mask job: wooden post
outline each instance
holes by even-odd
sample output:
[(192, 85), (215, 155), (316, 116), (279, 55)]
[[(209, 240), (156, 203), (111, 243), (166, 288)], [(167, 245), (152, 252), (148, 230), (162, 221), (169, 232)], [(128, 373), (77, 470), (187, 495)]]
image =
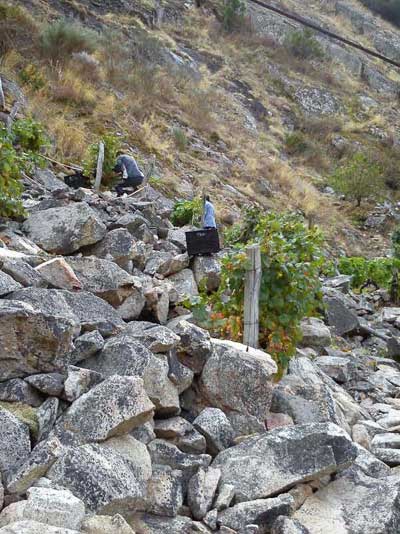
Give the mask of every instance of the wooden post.
[(0, 109), (3, 110), (5, 109), (5, 99), (2, 83), (1, 77), (0, 79)]
[(94, 186), (96, 191), (99, 191), (101, 183), (103, 171), (104, 157), (104, 143), (100, 141), (99, 146), (99, 152), (97, 164), (96, 177), (95, 182), (95, 186)]
[(259, 336), (259, 296), (261, 281), (261, 253), (259, 245), (252, 245), (246, 249), (248, 264), (246, 271), (245, 283), (244, 306), (244, 327), (243, 344), (251, 347), (258, 348)]
[(8, 117), (7, 124), (7, 132), (10, 133), (11, 133), (12, 130), (13, 122), (19, 110), (19, 106), (20, 106), (19, 102), (16, 102), (13, 107)]

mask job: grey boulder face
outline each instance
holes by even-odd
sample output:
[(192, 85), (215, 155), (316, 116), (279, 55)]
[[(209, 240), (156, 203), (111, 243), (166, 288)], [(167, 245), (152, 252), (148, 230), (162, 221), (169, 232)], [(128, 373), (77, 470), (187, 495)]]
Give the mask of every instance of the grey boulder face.
[(106, 233), (106, 227), (99, 218), (95, 211), (90, 208), (87, 204), (82, 202), (62, 207), (49, 209), (32, 213), (28, 218), (23, 225), (23, 229), (35, 243), (48, 252), (64, 254), (70, 254), (80, 249), (81, 247), (93, 244), (101, 240)]
[(198, 296), (198, 289), (193, 273), (190, 269), (184, 269), (178, 273), (172, 275), (168, 277), (168, 281), (172, 284), (173, 290), (170, 294), (170, 301), (175, 304), (181, 303), (188, 299), (193, 297)]
[(60, 396), (63, 390), (65, 378), (63, 374), (59, 373), (47, 373), (45, 374), (39, 374), (30, 376), (25, 379), (25, 381), (42, 393), (46, 395), (53, 396)]
[(22, 520), (13, 523), (4, 527), (0, 529), (0, 534), (80, 534), (80, 531), (56, 527), (48, 525), (32, 520)]
[(234, 436), (234, 432), (229, 420), (221, 410), (217, 408), (205, 408), (193, 422), (193, 426), (205, 437), (209, 454), (216, 455), (223, 450), (224, 450), (232, 445)]
[[(301, 482), (317, 479), (337, 472), (349, 466), (355, 459), (357, 455), (357, 449), (353, 444), (347, 433), (337, 426), (330, 423), (302, 425), (275, 430), (250, 438), (238, 445), (220, 453), (213, 463), (213, 467), (218, 467), (222, 473), (221, 482), (235, 486), (236, 501), (246, 501), (269, 497), (286, 490)], [(311, 463), (308, 458), (314, 459)]]
[(83, 446), (66, 449), (64, 453), (50, 469), (47, 475), (54, 483), (70, 490), (77, 497), (83, 501), (89, 511), (106, 514), (122, 513), (144, 505), (143, 500), (146, 489), (146, 481), (143, 477), (143, 473), (132, 462), (116, 451), (93, 444), (88, 444)]
[(85, 534), (131, 534), (135, 534), (129, 525), (125, 520), (120, 514), (116, 514), (113, 516), (101, 516), (103, 515), (92, 516), (85, 519), (82, 525), (82, 533)]
[(31, 266), (25, 261), (21, 259), (8, 259), (3, 262), (2, 267), (3, 272), (11, 276), (15, 281), (19, 282), (22, 286), (27, 287), (33, 286), (34, 287), (44, 287), (47, 285), (46, 282), (38, 272)]
[(2, 379), (22, 377), (40, 372), (48, 372), (57, 370), (62, 364), (61, 360), (72, 350), (72, 342), (76, 327), (70, 319), (56, 316), (51, 313), (44, 313), (28, 304), (22, 302), (10, 300), (2, 300), (0, 304), (0, 373)]
[(147, 493), (147, 504), (146, 508), (148, 512), (157, 515), (171, 517), (176, 517), (183, 504), (183, 478), (182, 471), (178, 470), (174, 470), (166, 466), (154, 466), (152, 477), (148, 482)]
[(84, 367), (91, 369), (100, 373), (105, 377), (110, 377), (114, 375), (127, 376), (136, 376), (143, 377), (145, 371), (153, 355), (147, 348), (138, 341), (133, 338), (122, 334), (108, 340), (100, 354), (86, 360), (83, 364)]
[(68, 366), (68, 375), (64, 385), (64, 393), (63, 397), (69, 402), (74, 402), (81, 396), (86, 393), (104, 379), (100, 373), (91, 370), (73, 366)]
[(100, 334), (107, 337), (121, 331), (125, 324), (116, 311), (107, 303), (102, 299), (97, 297), (91, 293), (83, 291), (77, 292), (72, 292), (64, 290), (51, 290), (36, 288), (27, 288), (13, 293), (8, 298), (14, 299), (31, 305), (35, 309), (39, 310), (43, 313), (51, 316), (56, 315), (69, 320), (75, 324), (79, 332), (79, 326), (85, 331), (89, 331), (98, 330)]
[(204, 453), (206, 450), (206, 440), (189, 422), (181, 417), (173, 417), (169, 419), (156, 420), (154, 429), (156, 437), (167, 439), (176, 445), (183, 452), (196, 454), (197, 453)]
[(335, 332), (339, 337), (356, 331), (359, 326), (359, 320), (356, 314), (352, 311), (339, 299), (335, 297), (324, 297), (324, 303), (326, 307), (326, 315), (327, 323), (332, 326)]
[(301, 344), (305, 347), (310, 347), (320, 349), (330, 345), (332, 340), (331, 339), (331, 334), (328, 327), (324, 324), (322, 320), (315, 318), (306, 318), (301, 322), (302, 340)]
[(188, 503), (194, 518), (201, 521), (211, 509), (221, 475), (221, 470), (210, 467), (206, 469), (200, 468), (198, 472), (191, 478), (188, 488)]
[(219, 260), (214, 256), (196, 256), (193, 263), (193, 270), (196, 282), (200, 289), (203, 285), (207, 291), (216, 291), (220, 285), (221, 275), (221, 265)]
[(230, 410), (251, 415), (264, 419), (270, 406), (273, 386), (272, 382), (273, 376), (277, 371), (277, 366), (270, 356), (262, 351), (250, 348), (240, 344), (228, 341), (212, 340), (214, 352), (205, 365), (201, 377), (201, 392), (208, 404), (226, 410)]
[(280, 516), (275, 522), (271, 531), (271, 534), (311, 534), (311, 532), (298, 521), (284, 516)]
[(379, 479), (369, 477), (357, 470), (350, 470), (307, 499), (302, 507), (293, 516), (313, 534), (323, 534), (330, 532), (360, 534), (393, 534), (400, 531), (400, 517), (398, 509), (398, 504), (400, 496), (400, 478), (396, 476), (389, 476)]
[(144, 321), (130, 322), (124, 330), (123, 334), (137, 340), (154, 353), (165, 353), (176, 347), (179, 341), (179, 337), (171, 330), (167, 327)]
[(12, 277), (5, 273), (1, 271), (0, 272), (0, 297), (1, 297), (21, 288), (22, 288), (22, 285), (14, 280)]
[(169, 370), (169, 366), (167, 356), (162, 354), (152, 355), (144, 373), (143, 379), (146, 392), (155, 406), (155, 411), (157, 415), (164, 416), (176, 415), (180, 413), (180, 406), (178, 390), (168, 376)]
[(0, 426), (1, 430), (0, 451), (0, 471), (3, 477), (8, 476), (11, 472), (19, 467), (28, 458), (31, 451), (31, 444), (28, 426), (23, 423), (7, 410), (0, 408)]
[(59, 400), (55, 397), (50, 397), (39, 408), (36, 413), (38, 424), (38, 429), (37, 440), (38, 442), (42, 440), (47, 438), (50, 434), (53, 428), (57, 418), (59, 405)]
[(12, 379), (5, 382), (0, 382), (0, 400), (10, 402), (20, 402), (35, 407), (40, 406), (43, 400), (36, 389), (31, 386), (24, 380), (17, 378), (16, 379)]
[(201, 373), (206, 362), (212, 353), (211, 339), (208, 332), (185, 320), (181, 320), (173, 327), (173, 331), (181, 338), (177, 350), (179, 359), (183, 364), (191, 369), (194, 373), (199, 374)]
[(103, 240), (86, 250), (84, 251), (99, 258), (106, 259), (110, 257), (123, 269), (127, 268), (129, 261), (135, 257), (136, 253), (136, 242), (128, 230), (124, 228), (118, 228), (107, 233)]
[(110, 437), (124, 434), (148, 421), (153, 415), (154, 407), (144, 389), (142, 379), (135, 377), (127, 377), (113, 376), (96, 386), (73, 403), (57, 425), (56, 433), (62, 441), (82, 443), (104, 441)]
[(265, 499), (260, 499), (237, 504), (233, 507), (219, 513), (217, 521), (220, 526), (224, 526), (240, 532), (244, 531), (246, 525), (258, 525), (257, 534), (269, 534), (272, 526), (280, 515), (288, 516), (293, 512), (294, 502), (293, 497), (287, 494), (282, 494), (275, 498)]

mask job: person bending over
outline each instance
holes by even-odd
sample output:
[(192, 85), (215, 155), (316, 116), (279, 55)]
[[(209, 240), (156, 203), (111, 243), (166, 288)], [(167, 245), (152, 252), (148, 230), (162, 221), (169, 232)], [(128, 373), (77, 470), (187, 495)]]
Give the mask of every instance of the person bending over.
[(126, 188), (133, 188), (136, 190), (142, 183), (144, 179), (144, 175), (137, 165), (136, 161), (133, 157), (128, 155), (123, 154), (118, 157), (113, 171), (122, 176), (123, 180), (117, 184), (115, 188), (118, 196), (121, 196)]

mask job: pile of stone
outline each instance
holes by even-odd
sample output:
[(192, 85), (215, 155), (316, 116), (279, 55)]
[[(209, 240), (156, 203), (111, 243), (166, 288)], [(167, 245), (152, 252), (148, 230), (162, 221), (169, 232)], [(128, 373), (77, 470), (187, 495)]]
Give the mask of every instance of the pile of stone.
[(25, 200), (29, 213), (23, 224), (7, 223), (0, 232), (0, 468), (2, 483), (0, 494), (0, 533), (77, 534), (158, 534), (193, 533), (253, 534), (388, 533), (400, 532), (400, 401), (400, 368), (394, 358), (399, 355), (400, 309), (382, 306), (387, 296), (380, 291), (367, 298), (352, 294), (348, 276), (327, 280), (324, 287), (324, 319), (310, 318), (302, 321), (303, 340), (284, 377), (276, 384), (277, 365), (267, 353), (229, 341), (213, 339), (208, 332), (198, 327), (181, 303), (197, 293), (199, 283), (213, 290), (218, 287), (220, 270), (218, 257), (187, 258), (183, 229), (173, 228), (169, 221), (171, 204), (150, 189), (151, 201), (69, 189), (49, 171), (36, 173), (37, 190), (30, 188)]

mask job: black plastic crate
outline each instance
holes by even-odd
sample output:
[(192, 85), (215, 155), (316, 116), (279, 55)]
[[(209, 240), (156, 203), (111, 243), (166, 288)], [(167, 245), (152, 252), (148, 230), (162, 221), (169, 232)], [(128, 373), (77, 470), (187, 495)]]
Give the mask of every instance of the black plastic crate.
[(186, 236), (187, 250), (189, 256), (192, 256), (202, 254), (207, 254), (218, 253), (220, 250), (220, 245), (218, 232), (215, 228), (213, 229), (206, 229), (186, 232)]

